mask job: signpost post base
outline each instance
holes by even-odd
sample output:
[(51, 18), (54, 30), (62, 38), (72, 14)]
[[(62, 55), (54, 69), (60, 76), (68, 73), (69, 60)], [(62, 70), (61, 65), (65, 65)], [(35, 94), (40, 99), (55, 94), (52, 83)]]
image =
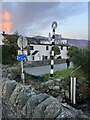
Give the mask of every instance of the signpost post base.
[(23, 82), (24, 85), (25, 82), (25, 76), (23, 72), (21, 75), (21, 78)]

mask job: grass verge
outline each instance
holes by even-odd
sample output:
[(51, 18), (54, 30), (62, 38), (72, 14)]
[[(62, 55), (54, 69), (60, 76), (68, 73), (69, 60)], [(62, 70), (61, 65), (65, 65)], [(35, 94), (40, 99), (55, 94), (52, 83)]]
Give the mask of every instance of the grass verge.
[[(61, 70), (63, 71), (58, 71), (54, 72), (54, 78), (61, 78), (59, 77), (65, 78), (69, 76), (70, 74), (75, 68), (68, 68), (70, 69)], [(50, 74), (45, 74), (43, 75), (44, 79), (45, 80), (47, 80), (45, 81), (49, 80)]]
[[(70, 76), (70, 74), (77, 68), (68, 68), (70, 69), (61, 70), (63, 71), (58, 71), (54, 72), (54, 77), (55, 79), (62, 78), (64, 79)], [(83, 72), (81, 71), (76, 71), (73, 75), (79, 78), (80, 80), (82, 78), (83, 74)], [(43, 76), (45, 81), (49, 80), (50, 74), (44, 74)]]

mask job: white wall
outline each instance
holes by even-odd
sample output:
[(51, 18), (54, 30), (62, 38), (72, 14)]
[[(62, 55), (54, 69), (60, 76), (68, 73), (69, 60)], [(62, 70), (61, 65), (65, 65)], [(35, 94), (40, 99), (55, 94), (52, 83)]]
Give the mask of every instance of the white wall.
[[(43, 56), (48, 56), (48, 60), (50, 57), (51, 46), (49, 46), (48, 44), (49, 50), (46, 50), (46, 46), (48, 45), (41, 45), (30, 44), (30, 46), (34, 46), (34, 49), (29, 51), (31, 52), (29, 53), (33, 54), (32, 53), (37, 50), (37, 52), (38, 50), (41, 57), (38, 57), (37, 53), (35, 56), (35, 61), (42, 60), (43, 59), (42, 56), (45, 55)], [(62, 59), (63, 58), (67, 59), (68, 58), (68, 54), (67, 56), (68, 51), (66, 46), (63, 46), (63, 50), (61, 50), (61, 46), (59, 46), (60, 50), (61, 55), (60, 53), (59, 57), (60, 55)], [(31, 61), (32, 61), (32, 55), (31, 55), (29, 56), (28, 55), (28, 60)]]
[(30, 61), (32, 61), (32, 56), (30, 55), (31, 56), (27, 56), (27, 60)]
[(35, 55), (34, 56), (34, 60), (33, 60), (33, 56), (32, 55), (28, 56), (27, 57), (28, 61), (39, 61), (41, 60), (41, 55), (40, 58), (38, 54), (37, 54)]
[(51, 44), (51, 41), (46, 41), (42, 40), (44, 41), (40, 41), (41, 44)]
[(67, 47), (65, 46), (63, 46), (63, 50), (61, 50), (61, 46), (59, 46), (60, 50), (60, 54), (61, 52), (60, 56), (63, 58), (67, 59), (68, 57), (67, 53), (68, 53)]
[[(34, 46), (34, 50), (30, 50), (31, 54), (35, 51), (38, 50), (40, 52), (41, 58), (42, 60), (42, 55), (47, 56), (48, 56), (48, 60), (50, 58), (50, 54), (51, 46), (47, 45), (40, 45), (30, 44), (30, 46)], [(46, 46), (50, 47), (49, 48), (49, 50), (46, 50)]]
[(69, 42), (66, 40), (61, 40), (61, 44), (67, 44)]
[(40, 61), (41, 60), (41, 56), (39, 52), (35, 55), (34, 56), (34, 61)]

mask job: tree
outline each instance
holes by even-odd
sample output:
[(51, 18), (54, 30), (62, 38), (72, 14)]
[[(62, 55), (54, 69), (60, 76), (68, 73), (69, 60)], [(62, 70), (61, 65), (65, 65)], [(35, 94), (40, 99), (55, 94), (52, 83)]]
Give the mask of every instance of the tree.
[(17, 61), (17, 47), (13, 45), (8, 46), (10, 45), (3, 45), (2, 48), (2, 64), (6, 64), (4, 65), (9, 64), (15, 64)]
[(15, 31), (13, 35), (19, 36), (19, 32), (18, 31), (19, 30)]
[(19, 35), (15, 34), (9, 35), (4, 34), (4, 40), (3, 41), (4, 45), (2, 47), (2, 64), (13, 64), (17, 62), (17, 51), (18, 49), (17, 42)]
[[(57, 44), (56, 46), (55, 44), (54, 49), (54, 55), (59, 55), (60, 54), (60, 50)], [(51, 50), (50, 53), (51, 55)]]
[(72, 46), (69, 50), (68, 54), (72, 60), (74, 64), (76, 67), (81, 66), (81, 70), (82, 70), (84, 74), (83, 73), (84, 77), (88, 80), (86, 81), (90, 83), (90, 74), (89, 76), (90, 72), (90, 67), (89, 69), (90, 61), (90, 49), (85, 48), (87, 49), (83, 48), (85, 49), (80, 49)]
[(68, 56), (72, 58), (74, 56), (78, 53), (78, 48), (75, 46), (71, 46), (68, 50)]
[(19, 36), (15, 35), (5, 35), (4, 38), (5, 36), (4, 40), (4, 44), (7, 43), (9, 45), (17, 45), (17, 40)]

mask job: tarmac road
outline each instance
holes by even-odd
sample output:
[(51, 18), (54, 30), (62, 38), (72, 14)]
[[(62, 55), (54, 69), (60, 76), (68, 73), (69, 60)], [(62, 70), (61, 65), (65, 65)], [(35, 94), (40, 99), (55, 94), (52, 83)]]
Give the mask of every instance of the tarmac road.
[[(45, 74), (50, 73), (50, 65), (46, 65), (46, 66), (35, 67), (25, 68), (24, 69), (25, 72), (29, 74), (36, 75), (34, 76), (39, 76)], [(62, 70), (67, 69), (67, 64), (65, 63), (61, 64), (55, 64), (54, 67), (54, 72), (57, 71), (58, 71)], [(73, 67), (73, 63), (71, 61), (70, 66), (70, 68)]]

